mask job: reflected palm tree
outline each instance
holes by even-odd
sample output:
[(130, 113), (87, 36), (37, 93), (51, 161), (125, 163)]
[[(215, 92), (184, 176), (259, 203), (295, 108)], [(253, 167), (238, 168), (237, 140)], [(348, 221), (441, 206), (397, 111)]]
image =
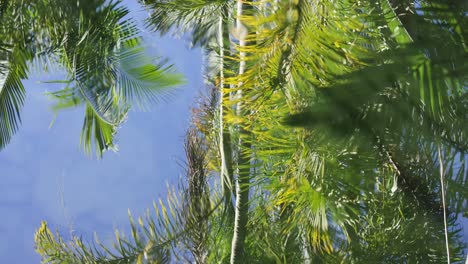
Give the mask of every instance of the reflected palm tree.
[(31, 67), (46, 69), (51, 65), (59, 65), (67, 71), (66, 88), (49, 94), (58, 101), (55, 110), (82, 105), (86, 108), (81, 140), (81, 144), (89, 154), (94, 141), (97, 155), (101, 156), (103, 151), (114, 148), (114, 136), (118, 128), (125, 119), (128, 110), (133, 103), (144, 107), (157, 100), (163, 89), (180, 83), (180, 76), (169, 72), (171, 67), (156, 63), (145, 55), (141, 43), (140, 33), (134, 21), (128, 17), (128, 10), (121, 5), (120, 1), (87, 0), (75, 1), (22, 1), (2, 1), (1, 24), (0, 32), (2, 39), (0, 46), (1, 65), (0, 116), (0, 148), (4, 148), (18, 128), (20, 121), (20, 112), (25, 96), (25, 90), (21, 80), (26, 79)]

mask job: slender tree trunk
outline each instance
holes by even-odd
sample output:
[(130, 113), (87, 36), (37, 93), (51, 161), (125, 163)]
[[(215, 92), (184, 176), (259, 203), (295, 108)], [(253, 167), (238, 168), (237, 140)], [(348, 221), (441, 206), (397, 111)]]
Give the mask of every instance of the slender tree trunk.
[(445, 196), (444, 172), (441, 149), (440, 143), (438, 146), (438, 156), (440, 175), (441, 191), (441, 195), (443, 208), (444, 230), (445, 237), (445, 241), (447, 256), (447, 263), (450, 264), (450, 252), (449, 241), (447, 219), (447, 214)]
[(226, 36), (227, 28), (227, 10), (224, 12), (225, 18), (222, 14), (219, 19), (219, 27), (218, 29), (219, 33), (218, 40), (220, 61), (219, 76), (220, 80), (219, 81), (219, 143), (221, 162), (221, 172), (220, 172), (224, 195), (226, 212), (228, 213), (228, 218), (234, 214), (234, 208), (232, 202), (233, 179), (232, 158), (232, 152), (230, 134), (228, 128), (224, 124), (224, 82), (225, 78), (224, 73), (224, 44), (226, 37), (229, 38), (229, 35)]
[[(250, 152), (245, 150), (250, 149), (250, 144), (242, 139), (248, 137), (248, 133), (240, 124), (240, 132), (237, 169), (236, 196), (234, 231), (231, 250), (231, 264), (238, 263), (242, 263), (245, 256), (244, 246), (247, 232), (248, 212), (249, 201), (250, 175)], [(245, 1), (238, 0), (237, 5), (237, 12), (236, 29), (239, 40), (239, 46), (240, 50), (239, 55), (240, 60), (238, 76), (243, 75), (246, 69), (245, 53), (242, 49), (245, 47), (246, 43), (245, 39), (248, 33), (246, 28), (242, 23), (241, 19), (245, 6)], [(242, 96), (243, 82), (238, 83), (237, 99), (239, 100), (236, 107), (237, 115), (242, 115)]]

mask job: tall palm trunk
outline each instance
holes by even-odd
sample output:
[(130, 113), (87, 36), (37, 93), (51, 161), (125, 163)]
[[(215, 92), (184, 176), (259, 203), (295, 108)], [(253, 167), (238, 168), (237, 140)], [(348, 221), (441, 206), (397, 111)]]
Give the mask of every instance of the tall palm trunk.
[(447, 220), (447, 213), (445, 196), (446, 196), (445, 192), (444, 175), (444, 170), (441, 151), (441, 147), (439, 143), (437, 150), (438, 148), (438, 158), (440, 174), (440, 182), (441, 186), (440, 188), (441, 192), (443, 215), (444, 223), (444, 227), (445, 241), (447, 256), (447, 263), (449, 264), (451, 263), (450, 258), (450, 251), (449, 240)]
[(220, 172), (224, 195), (225, 203), (225, 209), (228, 215), (228, 219), (232, 219), (230, 216), (234, 215), (234, 208), (232, 202), (233, 170), (232, 159), (231, 137), (228, 128), (224, 124), (224, 83), (225, 78), (224, 73), (224, 61), (225, 57), (224, 50), (224, 44), (226, 40), (229, 40), (229, 34), (227, 30), (227, 16), (228, 10), (226, 9), (220, 17), (219, 20), (218, 36), (219, 56), (219, 129), (219, 143), (221, 163), (221, 172)]
[[(248, 132), (243, 128), (241, 123), (240, 129), (238, 162), (237, 163), (236, 201), (235, 214), (234, 231), (231, 248), (231, 256), (230, 260), (231, 264), (237, 263), (241, 263), (245, 253), (244, 246), (247, 232), (248, 212), (250, 180), (250, 152), (245, 150), (250, 149), (250, 144), (242, 139), (248, 137)], [(246, 45), (245, 39), (248, 33), (241, 20), (241, 17), (246, 6), (245, 1), (239, 0), (237, 2), (237, 12), (236, 29), (239, 40), (239, 54), (240, 62), (238, 75), (242, 76), (246, 69), (245, 53), (243, 49)], [(242, 96), (243, 82), (238, 83), (237, 99), (239, 100), (236, 107), (237, 114), (238, 116), (242, 115)]]

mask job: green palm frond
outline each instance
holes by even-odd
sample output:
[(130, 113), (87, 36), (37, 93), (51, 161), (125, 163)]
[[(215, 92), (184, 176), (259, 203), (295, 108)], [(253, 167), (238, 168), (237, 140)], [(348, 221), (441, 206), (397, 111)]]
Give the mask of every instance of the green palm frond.
[(90, 104), (86, 104), (85, 113), (85, 117), (82, 130), (81, 139), (81, 144), (85, 152), (89, 154), (92, 153), (92, 143), (94, 140), (94, 145), (97, 153), (101, 156), (105, 150), (115, 150), (114, 140), (114, 136), (119, 125), (121, 123), (125, 120), (126, 116), (126, 112), (115, 114), (120, 116), (112, 119), (115, 120), (119, 120), (117, 124), (113, 123), (111, 124), (102, 119), (100, 115), (98, 115), (94, 109)]
[(19, 121), (19, 109), (23, 102), (24, 92), (20, 80), (27, 77), (27, 67), (31, 61), (34, 68), (49, 70), (56, 64), (62, 66), (67, 74), (67, 86), (63, 92), (54, 92), (52, 97), (60, 100), (55, 110), (67, 107), (82, 105), (86, 107), (86, 116), (82, 134), (82, 145), (89, 154), (94, 136), (97, 156), (102, 156), (102, 152), (113, 145), (113, 138), (118, 127), (124, 120), (130, 105), (135, 104), (143, 108), (147, 108), (162, 97), (166, 88), (175, 86), (181, 82), (181, 76), (172, 72), (171, 67), (163, 61), (156, 63), (144, 53), (140, 32), (135, 23), (128, 15), (128, 10), (118, 1), (86, 0), (44, 1), (40, 0), (27, 2), (14, 0), (2, 2), (2, 25), (0, 32), (2, 36), (1, 51), (6, 57), (1, 70), (5, 75), (2, 84), (7, 85), (9, 89), (2, 89), (2, 106), (4, 110), (2, 114), (2, 135), (0, 147), (4, 147), (18, 127)]
[[(82, 129), (81, 138), (81, 144), (86, 154), (92, 154), (93, 145), (99, 158), (102, 157), (104, 151), (109, 150), (116, 150), (117, 147), (114, 143), (114, 137), (118, 128), (125, 120), (127, 116), (128, 107), (118, 112), (113, 112), (107, 111), (106, 114), (107, 118), (102, 118), (100, 114), (94, 109), (92, 105), (88, 103), (81, 97), (76, 95), (75, 89), (68, 87), (58, 91), (52, 92), (46, 94), (53, 100), (57, 102), (52, 108), (56, 113), (61, 110), (76, 107), (80, 105), (85, 105), (85, 117)], [(123, 105), (114, 105), (112, 109), (117, 109)], [(60, 81), (69, 85), (71, 81)], [(112, 120), (117, 123), (110, 123), (106, 120)], [(116, 116), (109, 117), (112, 114)]]
[[(39, 5), (35, 7), (42, 12), (52, 13), (40, 21), (44, 24), (52, 27), (46, 31), (49, 35), (48, 40), (56, 57), (65, 68), (68, 73), (68, 84), (63, 93), (58, 92), (52, 97), (58, 97), (62, 106), (86, 105), (86, 115), (83, 127), (81, 144), (87, 153), (91, 153), (91, 146), (94, 139), (97, 155), (102, 157), (102, 152), (114, 146), (113, 138), (118, 128), (125, 119), (127, 112), (131, 105), (135, 104), (145, 109), (162, 97), (165, 89), (181, 83), (181, 76), (171, 72), (171, 66), (166, 66), (164, 62), (157, 64), (145, 54), (141, 41), (140, 33), (134, 21), (128, 17), (128, 10), (122, 6), (119, 1), (106, 2), (102, 1), (95, 2), (91, 5), (83, 5), (65, 2), (58, 3), (51, 11), (49, 4)], [(54, 109), (60, 109), (60, 105)]]
[(192, 36), (192, 44), (195, 46), (207, 44), (211, 39), (216, 38), (218, 27), (218, 18), (226, 15), (225, 10), (232, 7), (232, 2), (224, 0), (172, 0), (168, 1), (152, 0), (143, 0), (146, 6), (150, 8), (151, 14), (147, 21), (147, 25), (154, 30), (163, 34), (169, 33), (171, 29), (182, 33), (191, 32)]
[(172, 65), (165, 65), (164, 61), (156, 64), (148, 57), (140, 43), (135, 43), (134, 40), (130, 42), (127, 41), (122, 44), (121, 52), (118, 53), (118, 63), (119, 67), (116, 67), (117, 81), (117, 91), (124, 100), (129, 103), (133, 103), (143, 108), (147, 108), (152, 103), (158, 102), (160, 98), (168, 88), (181, 84), (182, 76), (179, 74), (172, 73)]
[[(393, 86), (397, 84), (411, 96), (414, 104), (418, 104), (429, 114), (439, 119), (451, 114), (450, 102), (466, 92), (463, 87), (466, 82), (466, 53), (463, 43), (454, 40), (458, 39), (444, 25), (424, 20), (428, 16), (422, 15), (414, 15), (414, 19), (421, 30), (412, 37), (407, 37), (403, 40), (396, 38), (396, 43), (401, 45), (388, 51), (376, 53), (369, 62), (370, 65), (347, 75), (335, 76), (340, 84), (327, 87), (323, 92), (327, 98), (334, 100), (336, 105), (359, 106), (375, 95), (383, 93), (385, 88)], [(398, 21), (398, 17), (389, 17), (388, 27), (394, 36), (404, 35), (409, 36), (408, 33), (399, 33), (397, 28), (402, 28), (401, 24), (393, 25), (394, 21)], [(423, 28), (432, 33), (423, 32)], [(346, 98), (350, 98), (346, 103)], [(414, 39), (413, 43), (409, 42)]]
[(25, 91), (20, 79), (13, 73), (9, 73), (9, 71), (0, 73), (2, 75), (0, 83), (1, 84), (0, 97), (0, 148), (4, 148), (9, 142), (14, 134), (17, 130), (20, 122), (21, 122), (20, 114), (20, 110), (24, 101), (25, 95)]
[[(435, 20), (429, 20), (430, 17), (437, 17), (438, 11), (450, 18), (450, 9), (443, 9), (427, 14), (423, 6), (419, 12), (412, 17), (413, 23), (426, 30), (412, 31), (413, 37), (397, 29), (404, 26), (397, 24), (398, 18), (390, 16), (386, 17), (388, 23), (385, 27), (389, 28), (398, 46), (388, 46), (389, 50), (377, 53), (368, 62), (368, 66), (348, 74), (335, 76), (337, 83), (319, 90), (319, 103), (312, 106), (306, 112), (291, 116), (286, 122), (292, 125), (315, 127), (325, 125), (336, 131), (344, 131), (348, 134), (358, 128), (368, 136), (372, 137), (391, 127), (396, 130), (413, 125), (425, 128), (421, 131), (434, 140), (442, 140), (446, 145), (457, 148), (462, 152), (466, 151), (466, 146), (461, 139), (467, 130), (464, 106), (467, 79), (466, 70), (466, 51), (463, 43), (454, 29), (457, 25), (448, 23), (440, 23)], [(408, 36), (403, 39), (397, 37), (402, 34)], [(451, 9), (453, 17), (457, 11)]]
[(170, 263), (170, 252), (167, 248), (152, 244), (152, 241), (144, 242), (136, 232), (136, 227), (131, 217), (131, 222), (133, 241), (134, 244), (125, 238), (117, 231), (115, 235), (116, 238), (115, 251), (105, 246), (98, 241), (94, 244), (87, 244), (80, 238), (76, 237), (70, 242), (66, 242), (59, 233), (53, 234), (45, 222), (42, 222), (41, 227), (37, 230), (35, 235), (36, 251), (43, 256), (42, 263), (91, 263), (95, 264), (108, 263), (133, 263), (137, 264), (152, 263)]
[(0, 62), (0, 150), (8, 144), (12, 137), (18, 129), (19, 125), (21, 122), (20, 112), (24, 102), (25, 96), (25, 90), (21, 81), (26, 77), (27, 67), (26, 63), (27, 59), (27, 54), (22, 53), (19, 49), (14, 49), (12, 52), (8, 53), (1, 51), (0, 52), (2, 59)]
[(18, 129), (21, 122), (21, 118), (20, 114), (25, 98), (25, 90), (21, 81), (27, 77), (28, 67), (27, 63), (31, 60), (32, 56), (31, 52), (26, 43), (28, 36), (23, 35), (19, 31), (28, 21), (24, 18), (25, 14), (21, 14), (15, 13), (15, 4), (10, 1), (1, 1), (0, 6), (0, 34), (1, 38), (0, 45), (0, 150), (6, 146)]

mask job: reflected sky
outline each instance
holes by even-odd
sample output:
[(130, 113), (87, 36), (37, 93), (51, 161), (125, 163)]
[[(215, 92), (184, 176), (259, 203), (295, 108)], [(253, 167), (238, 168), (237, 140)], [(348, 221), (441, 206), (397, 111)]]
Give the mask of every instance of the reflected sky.
[[(178, 71), (185, 75), (187, 84), (176, 89), (150, 110), (145, 112), (135, 109), (131, 110), (128, 120), (119, 131), (117, 141), (119, 153), (106, 152), (102, 160), (85, 156), (79, 147), (80, 134), (84, 115), (84, 108), (79, 108), (59, 113), (52, 127), (48, 128), (55, 117), (51, 107), (53, 102), (44, 95), (45, 92), (61, 88), (61, 84), (40, 83), (39, 81), (63, 79), (64, 75), (39, 73), (24, 82), (28, 94), (22, 113), (22, 126), (9, 145), (0, 152), (0, 212), (3, 222), (0, 226), (0, 263), (39, 263), (40, 257), (34, 251), (34, 232), (39, 226), (41, 220), (47, 220), (52, 230), (57, 229), (66, 236), (72, 232), (90, 240), (95, 230), (102, 242), (113, 240), (113, 228), (128, 229), (128, 216), (127, 209), (131, 209), (133, 215), (141, 215), (155, 200), (166, 197), (166, 184), (175, 185), (184, 170), (180, 165), (184, 157), (183, 148), (184, 134), (187, 128), (191, 112), (190, 107), (202, 88), (201, 53), (199, 49), (189, 50), (187, 41), (170, 38), (161, 39), (154, 33), (144, 33), (145, 43), (150, 54), (168, 57)], [(131, 15), (141, 22), (148, 14), (134, 1), (123, 1), (131, 11)]]

